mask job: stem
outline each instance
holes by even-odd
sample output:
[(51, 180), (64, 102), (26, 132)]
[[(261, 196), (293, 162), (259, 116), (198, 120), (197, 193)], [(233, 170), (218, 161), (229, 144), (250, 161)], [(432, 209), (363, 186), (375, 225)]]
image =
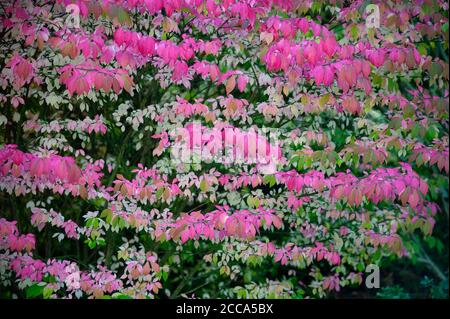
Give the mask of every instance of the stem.
[(441, 280), (443, 281), (447, 279), (447, 278), (444, 274), (439, 268), (424, 251), (423, 254), (423, 255), (417, 259), (418, 261), (423, 263), (427, 265), (430, 270)]
[(429, 256), (423, 248), (421, 244), (415, 236), (414, 239), (419, 246), (420, 248), (419, 254), (420, 256), (417, 260), (422, 263), (426, 264), (431, 271), (441, 280), (443, 281), (447, 279), (448, 277), (446, 276)]

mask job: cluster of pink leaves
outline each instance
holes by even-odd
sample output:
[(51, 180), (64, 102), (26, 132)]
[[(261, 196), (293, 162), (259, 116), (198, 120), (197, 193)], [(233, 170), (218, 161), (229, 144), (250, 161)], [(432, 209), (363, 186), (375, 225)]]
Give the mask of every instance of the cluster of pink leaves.
[[(416, 90), (408, 90), (408, 93), (412, 95), (413, 99), (410, 100), (400, 94), (380, 94), (381, 101), (384, 105), (388, 105), (391, 110), (404, 110), (408, 107), (412, 107), (419, 116), (419, 121), (421, 125), (425, 125), (433, 118), (429, 116), (435, 114), (433, 115), (441, 116), (446, 114), (445, 103), (443, 103), (448, 96), (448, 91), (444, 90), (444, 97), (434, 96), (429, 92), (421, 87)], [(402, 128), (406, 128), (415, 121), (411, 118), (401, 118)], [(428, 59), (425, 63), (429, 63)]]
[(407, 251), (403, 245), (402, 240), (398, 234), (394, 233), (386, 235), (377, 233), (372, 230), (364, 230), (365, 236), (366, 245), (370, 244), (376, 248), (379, 246), (387, 246), (391, 251), (396, 252), (398, 256), (402, 256), (407, 255)]
[(67, 30), (62, 30), (55, 32), (53, 36), (48, 39), (48, 43), (52, 48), (60, 51), (63, 56), (68, 56), (73, 59), (81, 55), (86, 59), (90, 59), (95, 60), (100, 58), (100, 62), (108, 63), (111, 62), (111, 56), (105, 41), (106, 39), (103, 28), (97, 28), (93, 34), (82, 32), (73, 33)]
[[(292, 1), (276, 0), (266, 0), (254, 2), (227, 0), (219, 2), (212, 0), (171, 0), (167, 1), (159, 0), (154, 1), (146, 0), (142, 1), (138, 0), (127, 1), (121, 0), (102, 0), (101, 3), (104, 7), (115, 5), (130, 11), (137, 10), (141, 13), (147, 12), (152, 15), (160, 13), (163, 10), (169, 17), (184, 10), (186, 10), (197, 16), (206, 20), (215, 22), (215, 25), (220, 25), (222, 19), (222, 15), (225, 14), (225, 18), (232, 19), (237, 19), (237, 22), (244, 22), (249, 21), (250, 27), (254, 24), (257, 14), (268, 11), (273, 6), (286, 11), (291, 9), (293, 5)], [(85, 16), (88, 11), (88, 6), (89, 0), (79, 0), (74, 2), (79, 3), (84, 9)], [(71, 3), (69, 0), (59, 0), (60, 2)]]
[(100, 172), (103, 166), (101, 160), (93, 164), (88, 164), (84, 170), (80, 169), (72, 157), (49, 154), (46, 156), (41, 156), (30, 153), (25, 153), (17, 149), (17, 145), (5, 145), (0, 150), (0, 175), (1, 177), (0, 188), (19, 195), (38, 190), (49, 189), (61, 194), (69, 192), (74, 196), (88, 196), (88, 189), (92, 196), (93, 187), (101, 187), (100, 179), (104, 174)]
[[(285, 184), (288, 190), (301, 194), (305, 186), (321, 193), (328, 188), (330, 197), (337, 200), (344, 199), (351, 205), (360, 205), (364, 198), (375, 203), (385, 200), (390, 201), (398, 200), (404, 205), (408, 204), (413, 208), (424, 204), (423, 196), (428, 193), (428, 185), (411, 168), (409, 164), (403, 163), (401, 168), (379, 168), (372, 171), (367, 177), (359, 178), (349, 173), (338, 173), (334, 176), (326, 178), (322, 172), (312, 171), (302, 174), (295, 171), (279, 172), (275, 174), (278, 183)], [(2, 188), (7, 188), (7, 185), (13, 185), (17, 194), (25, 193), (25, 187), (16, 181), (20, 178), (39, 187), (46, 184), (53, 185), (56, 192), (64, 192), (67, 188), (75, 195), (80, 195), (80, 186), (97, 187), (101, 189), (101, 167), (89, 164), (85, 170), (81, 170), (76, 164), (73, 158), (60, 156), (51, 154), (46, 157), (40, 157), (33, 154), (22, 152), (12, 145), (1, 148), (0, 158), (2, 179)], [(158, 175), (156, 171), (136, 169), (137, 177), (131, 182), (121, 177), (114, 182), (116, 195), (135, 197), (140, 199), (148, 198), (150, 194), (154, 195), (159, 189), (169, 192), (166, 199), (182, 193), (176, 179), (170, 182), (165, 178)], [(208, 177), (207, 181), (210, 187), (214, 183), (231, 186), (232, 189), (249, 185), (255, 187), (263, 182), (261, 178), (244, 174), (238, 177), (216, 172), (213, 179)], [(148, 176), (154, 180), (147, 186)]]
[(445, 107), (445, 103), (443, 103), (449, 96), (448, 90), (445, 90), (444, 97), (434, 96), (430, 92), (420, 87), (416, 90), (411, 90), (407, 91), (414, 97), (413, 101), (409, 101), (403, 97), (395, 96), (396, 100), (400, 100), (399, 103), (403, 106), (408, 105), (412, 105), (414, 109), (419, 110), (426, 114), (430, 114), (445, 115), (447, 111)]
[(325, 277), (322, 283), (324, 289), (326, 290), (330, 290), (330, 291), (334, 290), (338, 292), (340, 291), (340, 279), (338, 275), (335, 275), (331, 276)]
[(44, 228), (46, 224), (50, 224), (59, 228), (63, 229), (67, 237), (68, 238), (79, 239), (80, 235), (82, 232), (80, 228), (74, 221), (70, 220), (65, 221), (65, 219), (63, 215), (51, 209), (48, 211), (45, 209), (36, 207), (31, 210), (32, 214), (31, 219), (31, 224), (36, 227), (37, 227), (40, 232)]
[[(146, 169), (140, 164), (138, 169), (133, 170), (133, 172), (137, 173), (135, 178), (131, 181), (119, 175), (117, 179), (113, 182), (114, 186), (114, 191), (116, 192), (119, 199), (128, 197), (131, 198), (135, 198), (146, 202), (148, 199), (152, 204), (158, 200), (157, 195), (159, 189), (163, 191), (162, 195), (164, 199), (168, 201), (171, 198), (180, 194), (181, 192), (177, 184), (177, 178), (169, 182), (167, 176), (160, 175), (157, 170), (151, 169)], [(149, 178), (150, 178), (152, 183), (148, 184)]]
[[(421, 57), (416, 48), (394, 47), (390, 49), (376, 49), (371, 47), (369, 43), (365, 44), (361, 42), (354, 46), (350, 45), (340, 46), (334, 37), (325, 29), (320, 31), (325, 34), (320, 42), (305, 40), (299, 43), (293, 43), (284, 38), (270, 46), (263, 59), (269, 71), (283, 71), (291, 82), (295, 83), (297, 78), (303, 76), (313, 79), (316, 85), (330, 86), (336, 80), (339, 88), (346, 94), (352, 88), (358, 87), (364, 90), (368, 95), (371, 91), (371, 84), (369, 78), (371, 71), (371, 64), (376, 67), (382, 66), (387, 58), (394, 62), (401, 64), (405, 63), (411, 68), (421, 63)], [(321, 33), (318, 29), (315, 33)]]
[(21, 235), (19, 233), (16, 224), (18, 222), (14, 221), (11, 222), (1, 217), (0, 222), (0, 239), (1, 237), (0, 245), (0, 249), (4, 250), (9, 249), (12, 251), (21, 251), (25, 250), (28, 252), (32, 251), (35, 247), (35, 238), (33, 234)]
[[(180, 43), (176, 44), (170, 40), (155, 40), (153, 37), (140, 34), (140, 33), (119, 28), (114, 32), (114, 41), (118, 45), (120, 50), (130, 50), (130, 59), (126, 60), (131, 62), (131, 56), (140, 54), (145, 57), (156, 57), (160, 59), (155, 62), (161, 67), (166, 66), (170, 67), (173, 71), (172, 80), (178, 83), (184, 79), (191, 78), (189, 74), (196, 73), (204, 78), (208, 76), (213, 82), (217, 80), (219, 84), (226, 83), (227, 94), (229, 93), (236, 87), (236, 75), (237, 79), (238, 88), (241, 92), (245, 90), (246, 85), (249, 78), (240, 71), (234, 71), (230, 70), (222, 74), (216, 64), (200, 60), (195, 62), (190, 66), (186, 63), (193, 58), (197, 54), (201, 54), (217, 56), (222, 46), (221, 42), (217, 39), (210, 41), (197, 40), (192, 38), (185, 34), (182, 35), (182, 39)], [(123, 67), (131, 63), (122, 63)]]
[(14, 56), (10, 58), (6, 66), (10, 68), (12, 72), (13, 76), (13, 83), (15, 88), (19, 88), (31, 82), (35, 75), (35, 68), (32, 63), (27, 60), (27, 59), (22, 57), (18, 55), (14, 55)]
[(131, 94), (133, 84), (132, 79), (128, 74), (128, 72), (122, 69), (104, 68), (88, 61), (75, 65), (69, 64), (59, 69), (61, 73), (60, 79), (61, 83), (65, 84), (70, 94), (76, 93), (79, 94), (88, 93), (93, 88), (98, 90), (102, 89), (106, 92), (110, 92), (112, 90), (117, 94), (119, 94), (123, 88)]
[[(281, 227), (281, 220), (269, 211), (259, 209), (252, 213), (246, 210), (234, 212), (230, 217), (224, 208), (218, 208), (218, 210), (204, 215), (197, 213), (184, 215), (172, 223), (158, 221), (155, 234), (165, 234), (174, 239), (180, 237), (183, 242), (189, 239), (197, 238), (201, 235), (211, 239), (235, 235), (242, 238), (253, 238), (257, 229), (261, 227), (261, 222), (264, 218), (266, 227), (273, 223), (276, 229)], [(288, 189), (300, 192), (305, 185), (318, 190), (323, 190), (325, 186), (333, 188), (336, 196), (340, 194), (339, 187), (344, 187), (350, 178), (353, 184), (358, 180), (354, 177), (346, 177), (340, 181), (335, 178), (327, 181), (321, 173), (310, 173), (302, 176), (287, 172), (277, 174), (279, 181), (285, 183)], [(378, 181), (379, 188), (373, 183), (385, 175), (386, 171), (381, 170), (379, 175), (373, 174), (371, 178), (359, 183), (357, 190), (368, 185), (375, 186), (372, 200), (377, 201), (381, 198), (393, 200), (396, 192), (392, 192), (392, 184), (399, 188), (397, 194), (402, 193), (402, 182), (389, 181), (385, 183)], [(222, 175), (217, 180), (223, 185), (231, 189), (248, 185), (256, 186), (262, 183), (262, 178), (255, 175), (241, 176), (237, 177), (233, 175)], [(74, 229), (75, 224), (70, 222), (64, 222), (58, 214), (54, 213), (52, 224), (64, 227), (68, 237), (75, 236)], [(278, 260), (294, 260), (300, 251), (304, 252), (306, 248), (297, 248), (279, 250), (276, 256), (285, 256)], [(49, 221), (48, 215), (42, 214), (42, 210), (34, 210), (32, 220), (39, 228), (42, 223)], [(141, 182), (150, 177), (158, 180), (158, 173), (154, 170), (136, 170)], [(422, 182), (415, 176), (405, 176), (407, 185), (415, 185), (420, 188)], [(390, 177), (401, 176), (398, 170), (390, 170)], [(391, 237), (386, 237), (380, 243), (390, 243)], [(337, 260), (335, 255), (327, 255), (333, 260)], [(387, 191), (376, 194), (387, 187)], [(356, 189), (349, 186), (347, 190)], [(160, 228), (163, 224), (167, 228)]]
[(6, 262), (9, 269), (15, 272), (18, 278), (23, 281), (28, 280), (32, 283), (41, 283), (45, 277), (50, 276), (57, 281), (45, 284), (55, 294), (60, 290), (66, 289), (68, 298), (80, 297), (84, 294), (89, 297), (101, 298), (104, 294), (121, 293), (126, 293), (139, 298), (151, 297), (159, 291), (161, 285), (154, 275), (161, 270), (153, 253), (147, 253), (140, 258), (128, 261), (120, 279), (116, 273), (99, 264), (96, 270), (82, 271), (76, 263), (65, 260), (50, 259), (45, 262), (34, 258), (31, 253), (35, 247), (35, 239), (34, 234), (20, 235), (15, 222), (10, 222), (1, 217), (0, 222), (0, 257)]
[[(300, 30), (302, 34), (306, 34), (311, 31), (314, 36), (320, 36), (323, 29), (328, 35), (332, 35), (328, 30), (319, 24), (306, 18), (290, 18), (282, 19), (278, 16), (271, 16), (267, 19), (265, 24), (261, 26), (262, 39), (268, 42), (276, 41), (282, 38), (287, 39), (294, 39)], [(267, 38), (269, 33), (272, 37)], [(329, 52), (333, 51), (331, 47)], [(330, 38), (331, 42), (333, 40)]]
[(326, 188), (329, 190), (331, 198), (338, 200), (345, 199), (348, 204), (359, 206), (362, 202), (364, 198), (375, 203), (385, 200), (388, 201), (400, 200), (403, 205), (409, 204), (413, 209), (423, 202), (423, 197), (428, 191), (428, 184), (417, 175), (411, 168), (409, 164), (403, 163), (401, 168), (378, 168), (370, 172), (368, 176), (359, 178), (349, 173), (345, 173), (339, 172), (334, 176), (326, 178), (322, 172), (312, 171), (304, 174), (300, 174), (294, 170), (289, 172), (277, 173), (281, 181), (286, 184), (288, 190), (294, 190), (300, 193), (305, 186), (310, 187), (317, 191), (321, 191)]
[[(178, 45), (169, 40), (156, 41), (152, 36), (147, 36), (120, 28), (116, 29), (114, 36), (114, 43), (108, 43), (103, 33), (103, 28), (98, 28), (92, 35), (81, 32), (74, 33), (65, 27), (57, 31), (51, 37), (47, 28), (39, 28), (36, 24), (28, 23), (37, 12), (29, 12), (20, 7), (15, 8), (11, 7), (8, 12), (14, 12), (14, 18), (3, 21), (4, 27), (13, 27), (25, 25), (30, 34), (25, 45), (33, 45), (37, 33), (40, 45), (46, 42), (53, 48), (74, 59), (81, 54), (85, 60), (78, 64), (68, 64), (58, 70), (61, 74), (60, 81), (65, 84), (70, 94), (80, 94), (87, 93), (92, 89), (109, 91), (113, 90), (117, 95), (123, 89), (131, 93), (134, 84), (126, 68), (134, 69), (150, 61), (149, 57), (156, 55), (161, 61), (153, 61), (161, 66), (168, 65), (173, 71), (172, 80), (180, 82), (189, 78), (189, 69), (202, 76), (209, 75), (212, 81), (226, 84), (227, 93), (231, 92), (236, 84), (242, 93), (248, 81), (248, 76), (239, 71), (230, 70), (222, 74), (216, 64), (203, 61), (197, 61), (189, 67), (187, 61), (194, 57), (194, 53), (201, 53), (217, 55), (221, 47), (221, 43), (218, 39), (210, 41), (195, 40), (186, 35), (182, 35), (182, 40)], [(168, 3), (164, 2), (148, 6), (140, 2), (104, 1), (94, 4), (89, 1), (75, 1), (80, 7), (80, 13), (86, 17), (91, 10), (98, 15), (98, 10), (109, 13), (112, 9), (111, 5), (115, 7), (146, 9), (152, 14), (164, 9), (169, 17), (171, 12), (187, 8), (192, 11), (197, 11), (202, 1), (193, 2), (177, 1)], [(257, 7), (253, 7), (249, 4), (231, 1), (220, 4), (211, 1), (205, 6), (212, 10), (208, 14), (228, 12), (232, 17), (246, 21), (250, 16), (255, 19), (256, 13), (266, 11), (271, 2), (261, 3)], [(36, 67), (33, 62), (15, 55), (6, 66), (11, 68), (13, 73), (15, 86), (19, 88), (30, 82), (34, 75)], [(123, 68), (105, 67), (101, 66), (99, 62), (109, 64), (114, 60)], [(291, 4), (275, 1), (274, 4), (288, 8)], [(205, 16), (197, 14), (197, 18), (201, 20)], [(213, 21), (218, 24), (219, 18), (215, 17)]]
[(414, 148), (413, 146), (412, 154), (409, 158), (409, 162), (415, 161), (419, 166), (428, 163), (428, 165), (437, 165), (440, 171), (444, 170), (448, 175), (449, 171), (449, 151), (448, 144), (437, 140), (431, 148), (420, 143), (415, 143)]
[[(366, 177), (359, 178), (350, 173), (337, 173), (336, 176), (326, 177), (323, 172), (313, 170), (306, 173), (299, 173), (295, 170), (275, 173), (276, 182), (285, 185), (289, 191), (294, 191), (302, 198), (305, 189), (310, 189), (317, 192), (323, 192), (327, 191), (331, 199), (340, 200), (345, 199), (348, 204), (360, 206), (364, 199), (376, 203), (383, 201), (393, 202), (397, 200), (404, 206), (408, 205), (413, 208), (426, 204), (424, 197), (428, 191), (428, 184), (415, 173), (407, 163), (403, 163), (401, 168), (378, 168), (372, 171)], [(165, 179), (160, 179), (156, 172), (152, 170), (154, 181), (147, 186), (147, 174), (138, 173), (137, 177), (130, 182), (122, 177), (115, 181), (116, 190), (127, 196), (139, 199), (147, 198), (149, 194), (153, 194), (162, 187), (168, 190), (168, 198), (183, 193), (178, 183), (178, 178), (170, 182)], [(195, 185), (199, 188), (202, 179), (210, 186), (221, 185), (228, 190), (234, 190), (248, 186), (256, 187), (265, 183), (263, 177), (258, 174), (224, 174), (214, 171), (211, 175), (205, 174), (192, 182), (189, 186)]]

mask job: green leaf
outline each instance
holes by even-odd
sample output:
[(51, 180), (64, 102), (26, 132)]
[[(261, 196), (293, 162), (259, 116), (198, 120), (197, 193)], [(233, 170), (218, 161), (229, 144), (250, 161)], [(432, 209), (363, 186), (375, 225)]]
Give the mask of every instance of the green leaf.
[(132, 297), (128, 295), (119, 293), (118, 294), (114, 294), (112, 297), (115, 299), (132, 299)]
[(247, 205), (250, 207), (254, 207), (255, 203), (254, 205), (254, 197), (252, 196), (248, 196), (247, 199)]
[(267, 185), (267, 182), (271, 188), (272, 187), (276, 184), (276, 180), (274, 175), (268, 175), (264, 176), (264, 181)]
[(89, 240), (91, 239), (87, 240), (88, 247), (92, 249), (94, 249), (97, 245), (96, 241), (94, 240)]
[(41, 283), (39, 284), (34, 284), (26, 289), (26, 297), (29, 298), (34, 298), (42, 295), (45, 287), (45, 283)]
[(104, 218), (110, 216), (112, 213), (111, 209), (107, 209), (103, 210), (100, 216), (100, 217)]
[(121, 24), (130, 25), (131, 23), (131, 19), (127, 12), (122, 8), (119, 8), (117, 14), (118, 22)]
[(160, 199), (164, 191), (164, 190), (163, 186), (162, 188), (159, 188), (156, 193), (157, 200), (158, 199)]
[(53, 293), (53, 289), (46, 286), (45, 286), (43, 290), (43, 297), (44, 299), (48, 299), (51, 295)]
[(203, 179), (200, 183), (200, 189), (204, 192), (208, 191), (209, 187), (208, 183), (206, 182), (207, 181)]

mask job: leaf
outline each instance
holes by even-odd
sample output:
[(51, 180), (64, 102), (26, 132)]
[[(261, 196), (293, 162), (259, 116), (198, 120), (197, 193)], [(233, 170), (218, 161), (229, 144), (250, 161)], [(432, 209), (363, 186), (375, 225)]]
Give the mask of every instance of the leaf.
[(409, 196), (409, 203), (412, 208), (414, 208), (418, 205), (420, 198), (417, 192), (416, 191), (412, 191)]
[(53, 293), (53, 289), (46, 286), (45, 286), (43, 290), (43, 297), (44, 299), (48, 299), (51, 295)]
[(269, 44), (272, 43), (274, 38), (273, 33), (269, 32), (261, 32), (260, 37), (260, 41), (262, 41), (266, 42), (267, 45), (271, 45)]
[(87, 242), (88, 242), (88, 246), (90, 249), (94, 249), (97, 245), (96, 241), (94, 240), (89, 239)]
[(448, 33), (449, 27), (449, 22), (447, 22), (443, 24), (442, 27), (442, 31), (446, 33), (447, 31)]
[(166, 201), (170, 198), (171, 194), (170, 188), (169, 187), (165, 187), (163, 194), (163, 196), (162, 194), (164, 200)]
[(271, 216), (273, 224), (276, 229), (280, 229), (282, 227), (283, 223), (281, 219), (281, 218), (276, 215), (273, 215)]
[(322, 95), (321, 96), (319, 99), (319, 105), (322, 109), (328, 102), (330, 97), (330, 95), (331, 94), (327, 93)]
[(158, 199), (160, 199), (163, 194), (164, 190), (164, 187), (162, 187), (158, 189), (156, 193), (157, 200)]
[(207, 180), (202, 179), (202, 181), (200, 183), (200, 190), (204, 191), (202, 192), (207, 192), (209, 189), (209, 184), (205, 181)]
[(264, 183), (266, 184), (268, 183), (270, 187), (273, 187), (276, 183), (276, 179), (274, 175), (265, 175), (264, 178)]
[(111, 216), (112, 214), (112, 210), (110, 209), (106, 209), (104, 210), (103, 210), (100, 216), (100, 217), (105, 218), (105, 217), (107, 218)]
[(34, 298), (42, 295), (45, 287), (45, 283), (41, 283), (39, 284), (34, 284), (26, 289), (26, 297), (29, 298)]
[(238, 79), (238, 88), (240, 92), (244, 92), (246, 87), (247, 83), (248, 80), (246, 76), (239, 76)]

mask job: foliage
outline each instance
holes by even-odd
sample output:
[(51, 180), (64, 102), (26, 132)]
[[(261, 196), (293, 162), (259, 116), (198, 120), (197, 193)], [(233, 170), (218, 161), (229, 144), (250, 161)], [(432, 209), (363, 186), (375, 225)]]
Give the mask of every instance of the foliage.
[[(432, 292), (426, 297), (448, 297), (448, 80), (448, 3), (442, 0), (372, 1), (380, 11), (380, 26), (366, 25), (373, 13), (366, 11), (368, 1), (224, 0), (62, 0), (40, 1), (12, 0), (0, 5), (0, 112), (0, 284), (3, 298), (165, 298), (169, 297), (306, 298), (340, 297), (364, 287), (366, 266), (374, 264), (395, 275), (401, 262), (422, 276), (419, 280)], [(409, 286), (394, 282), (371, 296), (398, 298), (410, 297)]]
[(377, 293), (377, 296), (383, 299), (410, 299), (410, 295), (406, 292), (405, 292), (403, 288), (398, 286), (388, 286), (390, 287), (385, 287), (381, 288), (380, 292)]

